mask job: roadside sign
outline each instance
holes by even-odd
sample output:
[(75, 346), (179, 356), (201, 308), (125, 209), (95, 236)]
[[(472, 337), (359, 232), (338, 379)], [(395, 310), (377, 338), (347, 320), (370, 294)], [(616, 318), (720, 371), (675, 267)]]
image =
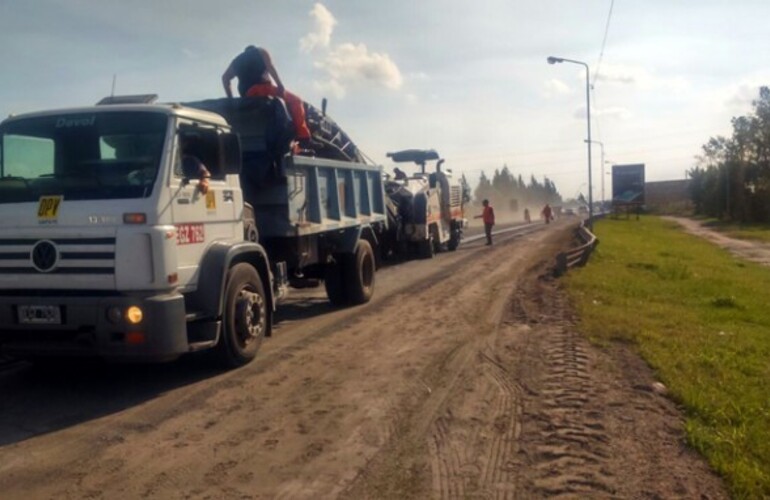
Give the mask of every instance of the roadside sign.
[(627, 165), (613, 165), (612, 170), (612, 199), (613, 205), (644, 205), (645, 201), (644, 197), (645, 175), (645, 164), (629, 164)]

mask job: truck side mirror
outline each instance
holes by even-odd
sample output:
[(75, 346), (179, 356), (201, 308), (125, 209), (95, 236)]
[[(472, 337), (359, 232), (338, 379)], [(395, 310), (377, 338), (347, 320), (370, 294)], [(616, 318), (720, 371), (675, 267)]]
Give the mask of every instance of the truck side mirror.
[(234, 133), (224, 133), (220, 135), (220, 149), (222, 156), (222, 166), (225, 174), (240, 174), (242, 167), (242, 161), (240, 140), (238, 135)]

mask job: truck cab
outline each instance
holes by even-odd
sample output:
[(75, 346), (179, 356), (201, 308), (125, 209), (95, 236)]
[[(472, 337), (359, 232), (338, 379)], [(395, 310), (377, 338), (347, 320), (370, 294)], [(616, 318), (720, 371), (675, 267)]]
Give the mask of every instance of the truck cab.
[(244, 238), (244, 202), (239, 180), (241, 164), (239, 141), (223, 118), (217, 114), (170, 104), (111, 100), (96, 106), (12, 116), (0, 123), (0, 351), (19, 356), (76, 355), (165, 360), (199, 349), (215, 348), (225, 364), (235, 367), (253, 358), (263, 337), (270, 333), (274, 305), (271, 274), (267, 254), (257, 242)]

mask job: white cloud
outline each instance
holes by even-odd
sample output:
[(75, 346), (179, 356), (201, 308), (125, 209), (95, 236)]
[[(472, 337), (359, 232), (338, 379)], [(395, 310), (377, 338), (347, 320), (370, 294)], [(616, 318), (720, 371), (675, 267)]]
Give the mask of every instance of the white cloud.
[(421, 71), (417, 72), (414, 72), (407, 75), (407, 79), (411, 81), (426, 81), (430, 80), (430, 76), (426, 73)]
[(345, 87), (335, 80), (331, 79), (330, 80), (322, 81), (321, 82), (317, 81), (314, 84), (315, 89), (320, 93), (324, 95), (329, 95), (338, 99), (344, 98), (346, 91)]
[(728, 110), (735, 115), (745, 115), (751, 113), (753, 101), (758, 100), (759, 96), (760, 87), (769, 85), (768, 84), (770, 74), (765, 76), (750, 78), (740, 82), (730, 87), (726, 92), (726, 96), (723, 101)]
[(354, 44), (346, 43), (337, 46), (321, 61), (315, 63), (316, 67), (324, 70), (331, 79), (341, 85), (365, 82), (377, 84), (392, 89), (399, 89), (403, 82), (403, 78), (398, 68), (388, 55), (383, 53), (370, 52), (364, 44)]
[(572, 94), (573, 90), (566, 84), (562, 81), (558, 79), (550, 79), (544, 83), (545, 90), (543, 95), (546, 97), (550, 97), (554, 95), (563, 95)]
[(628, 109), (624, 107), (609, 107), (607, 108), (600, 108), (592, 111), (592, 114), (598, 116), (611, 118), (615, 118), (623, 120), (628, 120), (633, 116), (632, 112)]
[[(364, 43), (346, 43), (336, 44), (332, 42), (332, 34), (337, 21), (329, 10), (320, 3), (316, 3), (309, 14), (313, 20), (314, 29), (300, 40), (300, 48), (305, 52), (315, 54), (314, 66), (325, 74), (322, 79), (313, 83), (316, 89), (339, 98), (346, 94), (348, 86), (360, 84), (375, 85), (394, 90), (400, 89), (405, 80), (398, 67), (387, 53), (370, 51)], [(423, 78), (422, 74), (416, 73), (416, 78)]]
[(741, 116), (746, 115), (752, 112), (752, 102), (759, 99), (759, 91), (761, 86), (767, 86), (770, 81), (770, 71), (762, 70), (744, 76), (724, 85), (710, 89), (698, 96), (699, 107), (703, 108), (702, 102), (707, 102), (712, 105), (721, 105), (721, 110), (725, 115), (725, 123), (729, 123), (729, 118), (733, 116)]
[(182, 48), (181, 51), (184, 57), (191, 60), (199, 60), (201, 55), (197, 52), (188, 48)]
[[(592, 106), (591, 113), (592, 117), (604, 117), (612, 119), (626, 120), (631, 118), (633, 115), (629, 109), (622, 107), (594, 108)], [(586, 108), (583, 106), (576, 110), (573, 115), (576, 119), (585, 120), (586, 118)]]
[(675, 91), (687, 91), (690, 87), (689, 82), (684, 78), (679, 76), (671, 77), (661, 77), (657, 76), (645, 69), (640, 67), (619, 65), (605, 65), (599, 71), (596, 81), (611, 84), (630, 85), (634, 85), (644, 90), (654, 90), (665, 89)]
[(305, 36), (300, 39), (300, 49), (305, 52), (310, 52), (318, 48), (326, 48), (330, 45), (332, 33), (337, 22), (333, 15), (325, 6), (317, 2), (309, 12), (314, 24), (313, 30)]

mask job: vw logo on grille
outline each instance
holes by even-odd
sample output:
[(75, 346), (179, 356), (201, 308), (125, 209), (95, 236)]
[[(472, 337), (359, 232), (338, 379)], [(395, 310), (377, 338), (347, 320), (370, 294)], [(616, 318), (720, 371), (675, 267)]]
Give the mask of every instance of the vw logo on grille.
[(48, 272), (52, 270), (58, 261), (59, 255), (57, 248), (50, 240), (41, 240), (34, 245), (31, 252), (31, 258), (33, 266), (40, 272)]

